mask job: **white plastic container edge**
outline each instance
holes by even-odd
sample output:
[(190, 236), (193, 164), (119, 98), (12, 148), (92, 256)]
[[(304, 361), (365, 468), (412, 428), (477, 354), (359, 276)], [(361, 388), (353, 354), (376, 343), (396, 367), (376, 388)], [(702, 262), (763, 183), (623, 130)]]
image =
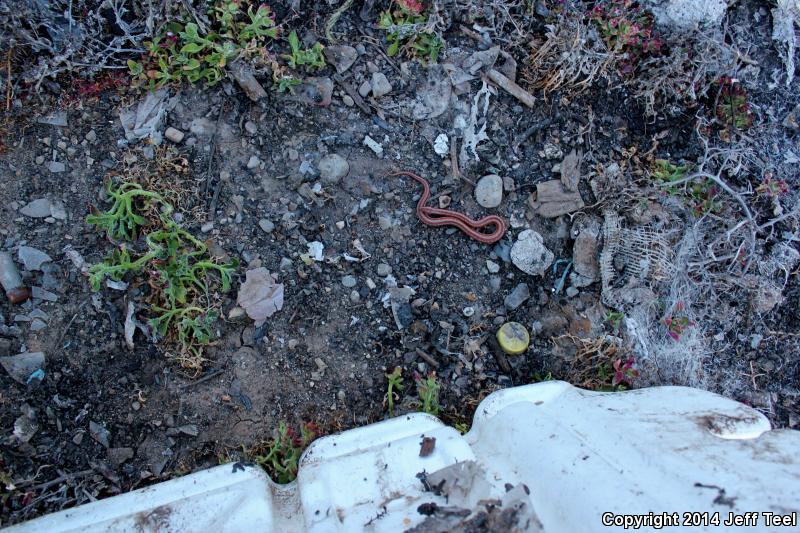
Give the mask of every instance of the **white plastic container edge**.
[[(509, 509), (519, 530), (565, 533), (636, 530), (640, 531), (673, 530), (712, 531), (798, 531), (800, 501), (800, 433), (790, 430), (773, 430), (764, 415), (740, 403), (704, 391), (680, 387), (661, 387), (617, 393), (598, 393), (581, 390), (563, 382), (546, 382), (494, 392), (478, 406), (471, 431), (463, 436), (430, 415), (415, 413), (316, 440), (303, 455), (297, 481), (283, 487), (274, 483), (258, 468), (225, 465), (13, 526), (6, 532), (149, 531), (210, 532), (264, 531), (269, 532), (394, 532), (432, 525), (470, 520), (482, 509), (479, 500), (498, 499), (496, 509)], [(420, 456), (422, 437), (436, 438), (431, 455)]]

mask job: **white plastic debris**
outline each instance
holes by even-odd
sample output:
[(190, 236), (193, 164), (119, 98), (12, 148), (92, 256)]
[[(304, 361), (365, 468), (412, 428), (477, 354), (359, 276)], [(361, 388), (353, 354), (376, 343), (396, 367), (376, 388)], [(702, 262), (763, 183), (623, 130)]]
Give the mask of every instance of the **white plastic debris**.
[(294, 532), (404, 531), (433, 519), (446, 522), (447, 530), (469, 530), (467, 525), (493, 512), (504, 512), (507, 530), (558, 533), (623, 531), (625, 520), (638, 521), (641, 530), (652, 531), (657, 518), (667, 530), (684, 530), (678, 526), (688, 511), (725, 523), (728, 517), (756, 511), (757, 525), (698, 529), (710, 531), (787, 531), (793, 528), (766, 525), (764, 511), (795, 518), (800, 495), (800, 432), (789, 430), (771, 431), (767, 418), (753, 408), (705, 391), (681, 387), (660, 387), (617, 393), (588, 392), (562, 382), (552, 381), (494, 392), (478, 405), (470, 431), (465, 436), (433, 417), (418, 412), (316, 440), (302, 456), (297, 481), (282, 486), (274, 484), (260, 469), (239, 464), (227, 464), (122, 495), (67, 510), (9, 528), (8, 533), (34, 532), (99, 531), (136, 532), (144, 530), (237, 532), (241, 531)]

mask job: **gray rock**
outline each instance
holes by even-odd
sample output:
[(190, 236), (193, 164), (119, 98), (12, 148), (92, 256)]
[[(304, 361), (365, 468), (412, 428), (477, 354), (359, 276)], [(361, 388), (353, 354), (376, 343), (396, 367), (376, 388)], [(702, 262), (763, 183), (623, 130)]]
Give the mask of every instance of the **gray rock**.
[(530, 275), (542, 275), (550, 266), (554, 259), (554, 254), (547, 248), (544, 245), (542, 236), (534, 230), (526, 230), (520, 233), (517, 240), (512, 247), (510, 255), (512, 263), (524, 272)]
[(94, 421), (89, 421), (89, 431), (90, 435), (95, 441), (99, 443), (106, 448), (109, 448), (110, 444), (110, 438), (111, 436), (108, 430), (102, 425)]
[(33, 298), (52, 302), (56, 302), (58, 299), (57, 295), (49, 291), (37, 286), (33, 286), (31, 289), (31, 294)]
[(497, 175), (491, 174), (483, 177), (477, 182), (474, 192), (477, 203), (483, 207), (488, 208), (493, 208), (497, 207), (501, 204), (503, 197), (503, 182), (501, 177)]
[(350, 299), (352, 303), (358, 303), (360, 300), (360, 295), (358, 291), (357, 290), (353, 290), (350, 294)]
[(55, 161), (50, 161), (47, 166), (51, 173), (61, 173), (66, 170), (66, 166), (63, 162)]
[(33, 332), (41, 331), (47, 327), (47, 323), (43, 321), (40, 319), (33, 319), (30, 325), (30, 330)]
[(529, 286), (525, 283), (519, 283), (511, 293), (504, 298), (504, 305), (510, 312), (520, 307), (525, 301), (529, 299), (530, 295)]
[(372, 150), (377, 156), (382, 156), (384, 151), (382, 145), (373, 139), (367, 134), (364, 139), (363, 144)]
[(490, 260), (486, 260), (486, 265), (488, 272), (493, 274), (499, 272), (500, 269), (500, 265), (495, 262)]
[(288, 258), (284, 257), (280, 260), (279, 266), (279, 270), (284, 271), (285, 271), (291, 268), (293, 264), (292, 260)]
[(385, 277), (389, 275), (392, 271), (392, 270), (391, 266), (385, 263), (379, 263), (376, 271), (378, 276), (383, 277)]
[(392, 86), (385, 75), (381, 72), (373, 73), (371, 87), (372, 95), (377, 98), (384, 96), (392, 91)]
[(209, 221), (205, 223), (200, 228), (202, 233), (207, 233), (211, 231), (214, 227), (214, 223), (213, 221)]
[(45, 365), (45, 357), (43, 352), (26, 352), (17, 355), (5, 357), (0, 357), (0, 364), (11, 377), (20, 384), (26, 385), (28, 380), (35, 371), (39, 369), (43, 369)]
[(86, 141), (90, 142), (91, 143), (95, 142), (97, 140), (97, 136), (96, 131), (93, 129), (87, 133), (85, 137)]
[(259, 226), (264, 232), (269, 234), (269, 233), (273, 232), (275, 227), (274, 223), (269, 220), (265, 219), (261, 219), (259, 222)]
[(51, 202), (45, 198), (42, 198), (31, 201), (19, 211), (24, 215), (33, 218), (43, 218), (51, 216)]
[(348, 95), (344, 95), (342, 98), (342, 102), (347, 106), (349, 107), (353, 107), (355, 103), (352, 97)]
[(571, 286), (566, 289), (566, 295), (571, 298), (573, 298), (578, 295), (580, 291), (576, 288)]
[(18, 250), (18, 258), (26, 270), (30, 271), (41, 270), (42, 263), (52, 261), (51, 257), (43, 251), (29, 246), (20, 246)]
[(497, 243), (493, 249), (493, 251), (503, 262), (507, 263), (511, 261), (510, 253), (511, 249), (511, 244), (504, 240)]
[(347, 288), (354, 288), (357, 283), (357, 281), (355, 277), (351, 275), (347, 275), (343, 277), (342, 278), (342, 285)]
[(169, 140), (174, 143), (178, 144), (184, 139), (185, 135), (183, 132), (173, 127), (168, 127), (165, 132), (164, 136)]
[(319, 169), (321, 179), (325, 182), (331, 184), (336, 184), (349, 173), (350, 167), (346, 159), (337, 154), (331, 154), (322, 158), (318, 164), (318, 171)]
[(255, 134), (256, 133), (258, 129), (256, 124), (255, 123), (251, 121), (247, 121), (246, 123), (245, 121), (244, 127), (247, 132), (251, 134)]
[(256, 155), (252, 155), (249, 159), (247, 163), (247, 168), (251, 170), (256, 168), (260, 166), (261, 161)]
[(123, 447), (121, 448), (109, 448), (107, 452), (109, 462), (115, 466), (119, 466), (134, 457), (134, 453), (133, 448)]
[(333, 45), (331, 46), (327, 46), (323, 51), (324, 55), (328, 62), (332, 64), (336, 69), (337, 73), (342, 74), (350, 68), (356, 60), (358, 56), (356, 49), (351, 46), (345, 45)]
[(359, 87), (358, 91), (359, 95), (365, 98), (370, 94), (372, 87), (371, 89), (371, 84), (369, 80), (365, 80)]
[(491, 276), (489, 279), (489, 285), (491, 290), (495, 292), (499, 290), (501, 286), (502, 280), (499, 276)]
[(67, 213), (63, 203), (58, 201), (52, 203), (50, 208), (51, 210), (51, 216), (57, 220), (67, 220)]

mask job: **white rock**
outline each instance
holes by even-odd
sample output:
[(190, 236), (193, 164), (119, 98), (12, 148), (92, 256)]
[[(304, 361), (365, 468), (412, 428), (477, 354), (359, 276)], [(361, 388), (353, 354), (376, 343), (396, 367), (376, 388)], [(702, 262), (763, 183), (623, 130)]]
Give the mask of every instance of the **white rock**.
[(474, 192), (477, 203), (483, 207), (488, 208), (493, 208), (497, 207), (501, 204), (503, 197), (503, 182), (499, 175), (492, 174), (482, 177), (477, 183)]
[(371, 149), (376, 155), (381, 156), (383, 155), (383, 148), (380, 143), (379, 143), (367, 135), (363, 140), (364, 145)]
[(696, 29), (700, 27), (719, 27), (728, 8), (726, 0), (646, 0), (643, 4), (651, 10), (659, 26), (664, 26), (684, 31)]
[(486, 260), (486, 266), (489, 273), (495, 273), (499, 272), (500, 268), (499, 264), (495, 262), (490, 260)]
[(542, 275), (550, 266), (555, 258), (553, 253), (549, 249), (544, 246), (542, 235), (532, 230), (525, 230), (519, 235), (517, 240), (512, 247), (510, 255), (513, 263), (517, 268), (530, 275)]
[(48, 169), (49, 169), (51, 173), (61, 173), (65, 171), (66, 169), (66, 165), (62, 162), (56, 161), (52, 161), (48, 163)]
[(249, 159), (247, 164), (247, 168), (252, 170), (256, 168), (260, 165), (261, 161), (256, 155), (252, 155)]

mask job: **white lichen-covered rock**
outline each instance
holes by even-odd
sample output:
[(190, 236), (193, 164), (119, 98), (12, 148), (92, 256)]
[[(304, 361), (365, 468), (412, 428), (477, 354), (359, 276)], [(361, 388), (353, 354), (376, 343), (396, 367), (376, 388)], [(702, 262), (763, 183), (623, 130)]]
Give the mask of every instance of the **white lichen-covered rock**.
[(728, 6), (726, 0), (647, 0), (642, 4), (652, 12), (658, 25), (679, 30), (691, 30), (701, 27), (718, 27), (721, 23)]
[(525, 230), (519, 234), (518, 238), (512, 247), (510, 252), (511, 260), (515, 266), (524, 272), (530, 275), (542, 275), (549, 267), (553, 263), (554, 255), (544, 244), (542, 236), (534, 230)]

